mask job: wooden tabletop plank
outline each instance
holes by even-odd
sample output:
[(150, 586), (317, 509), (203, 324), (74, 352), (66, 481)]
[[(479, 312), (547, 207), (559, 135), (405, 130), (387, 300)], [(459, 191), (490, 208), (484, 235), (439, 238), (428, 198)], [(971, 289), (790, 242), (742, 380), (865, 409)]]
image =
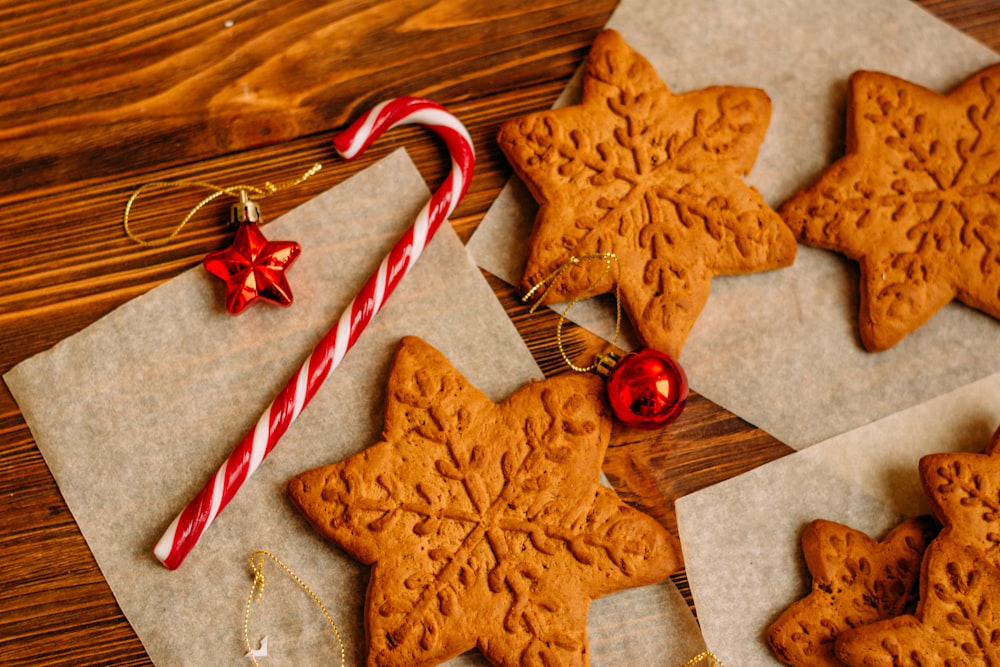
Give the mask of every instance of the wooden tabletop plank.
[[(274, 218), (404, 145), (430, 184), (441, 182), (449, 164), (441, 146), (424, 130), (404, 127), (389, 134), (355, 164), (331, 159), (330, 134), (374, 102), (401, 94), (427, 95), (446, 105), (468, 125), (477, 146), (477, 174), (451, 222), (463, 240), (468, 238), (511, 173), (493, 138), (504, 119), (551, 106), (616, 4), (613, 0), (540, 0), (529, 4), (512, 0), (358, 0), (262, 2), (171, 0), (155, 4), (135, 0), (34, 0), (0, 7), (0, 367), (0, 373), (78, 331), (121, 304), (197, 264), (205, 253), (225, 245), (229, 233), (217, 221), (227, 205), (209, 206), (167, 247), (148, 249), (133, 244), (122, 234), (122, 204), (139, 183), (168, 178), (258, 183), (294, 178), (316, 161), (325, 168), (307, 182), (262, 202), (266, 219)], [(149, 660), (100, 573), (6, 386), (0, 401), (0, 665), (149, 665)], [(788, 447), (695, 393), (679, 421), (661, 433), (616, 428), (604, 470), (623, 496), (674, 530), (673, 499), (789, 453)], [(553, 339), (555, 316), (543, 310), (529, 316), (510, 285), (485, 275), (546, 374), (566, 372)], [(1000, 9), (991, 0), (921, 0), (921, 5), (991, 47), (1000, 49)], [(146, 236), (166, 235), (199, 195), (178, 190), (143, 200), (134, 224)], [(604, 344), (580, 328), (570, 327), (565, 340), (572, 355), (593, 352)], [(687, 588), (682, 574), (674, 578), (683, 592)]]
[(296, 0), (285, 2), (253, 2), (184, 0), (150, 3), (143, 0), (118, 1), (36, 2), (27, 12), (20, 7), (0, 11), (0, 176), (5, 196), (48, 186), (138, 172), (288, 140), (338, 128), (378, 101), (402, 95), (417, 95), (454, 104), (473, 95), (514, 91), (542, 80), (565, 81), (581, 58), (589, 37), (605, 22), (615, 0), (538, 0), (529, 4), (497, 1), (379, 2)]

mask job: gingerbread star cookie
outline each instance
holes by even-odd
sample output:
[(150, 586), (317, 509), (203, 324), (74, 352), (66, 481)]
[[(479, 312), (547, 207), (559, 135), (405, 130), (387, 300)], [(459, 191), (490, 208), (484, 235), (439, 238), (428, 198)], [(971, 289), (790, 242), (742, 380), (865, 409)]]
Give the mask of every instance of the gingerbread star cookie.
[(984, 453), (939, 453), (921, 457), (919, 469), (925, 493), (935, 514), (943, 523), (942, 538), (980, 549), (1000, 567), (1000, 429), (993, 436)]
[(836, 655), (848, 667), (934, 667), (983, 666), (1000, 664), (1000, 567), (976, 549), (952, 543), (935, 541), (927, 548), (921, 586), (922, 596), (915, 615), (903, 615), (842, 633), (836, 643)]
[(834, 640), (845, 630), (899, 615), (917, 598), (921, 557), (937, 529), (931, 517), (920, 517), (906, 520), (892, 530), (881, 543), (858, 531), (833, 521), (817, 520), (808, 525), (802, 537), (802, 547), (807, 567), (812, 578), (812, 590), (807, 596), (791, 604), (767, 630), (768, 641), (779, 660), (796, 667), (837, 667), (844, 664), (834, 656)]
[(584, 68), (582, 104), (513, 118), (502, 126), (497, 142), (539, 205), (521, 286), (525, 293), (572, 258), (613, 251), (620, 259), (620, 274), (601, 280), (601, 262), (585, 262), (563, 274), (548, 292), (546, 302), (566, 301), (581, 296), (595, 280), (601, 281), (591, 293), (611, 292), (617, 278), (624, 310), (644, 344), (676, 357), (709, 296), (712, 276), (753, 272), (787, 266), (793, 262), (796, 248), (794, 237), (758, 192), (741, 179), (752, 167), (770, 119), (770, 100), (762, 90), (720, 86), (674, 95), (648, 62), (611, 29), (597, 36)]
[(814, 183), (789, 199), (779, 211), (801, 243), (842, 253), (860, 264), (860, 338), (869, 351), (887, 350), (930, 319), (944, 305), (955, 299), (1000, 319), (1000, 65), (976, 73), (944, 96), (890, 75), (864, 71), (852, 74), (849, 84), (845, 155), (828, 168)]
[(927, 550), (921, 571), (920, 598), (916, 612), (842, 633), (836, 643), (836, 654), (844, 663), (853, 667), (926, 667), (932, 665), (1000, 665), (1000, 445), (999, 430), (984, 453), (944, 453), (925, 456), (920, 461), (921, 480), (932, 507), (944, 527)]
[(598, 480), (611, 429), (600, 377), (574, 374), (528, 384), (497, 405), (477, 390), (437, 351), (416, 337), (401, 340), (388, 381), (383, 440), (340, 462), (302, 473), (289, 483), (289, 496), (317, 531), (372, 568), (365, 609), (368, 666), (410, 666), (435, 665), (476, 646), (493, 665), (589, 665), (586, 622), (590, 600), (614, 591), (661, 581), (680, 566), (679, 544), (658, 522), (624, 503)]

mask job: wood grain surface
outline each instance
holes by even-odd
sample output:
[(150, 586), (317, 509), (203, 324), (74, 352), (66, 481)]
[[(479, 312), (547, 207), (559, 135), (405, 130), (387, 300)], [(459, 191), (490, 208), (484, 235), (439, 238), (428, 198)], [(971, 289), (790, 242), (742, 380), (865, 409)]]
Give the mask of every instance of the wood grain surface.
[[(451, 220), (460, 237), (467, 240), (511, 173), (493, 140), (501, 120), (550, 107), (616, 5), (615, 0), (254, 0), (163, 0), (31, 0), (0, 7), (0, 373), (85, 327), (119, 305), (197, 264), (205, 253), (227, 244), (227, 229), (205, 221), (226, 208), (224, 202), (187, 226), (174, 242), (159, 248), (138, 247), (122, 234), (122, 204), (139, 184), (164, 178), (259, 183), (295, 178), (316, 161), (325, 168), (303, 185), (268, 198), (264, 215), (273, 219), (404, 144), (430, 184), (441, 182), (448, 164), (442, 147), (422, 128), (395, 129), (354, 164), (332, 159), (331, 134), (376, 101), (405, 94), (430, 97), (450, 108), (469, 127), (477, 147), (477, 171), (468, 194)], [(0, 390), (0, 665), (149, 665), (150, 661), (114, 599), (59, 492), (6, 386)], [(783, 444), (696, 394), (678, 422), (661, 434), (617, 429), (604, 469), (624, 497), (676, 531), (673, 500), (791, 452)], [(565, 372), (553, 340), (554, 314), (528, 314), (509, 285), (486, 276), (546, 374)], [(1000, 49), (1000, 4), (992, 0), (920, 0), (922, 6), (995, 49)], [(145, 200), (134, 225), (146, 237), (166, 236), (198, 196), (178, 190)], [(573, 354), (600, 345), (581, 329), (570, 328), (566, 340)], [(683, 572), (674, 579), (686, 591)]]

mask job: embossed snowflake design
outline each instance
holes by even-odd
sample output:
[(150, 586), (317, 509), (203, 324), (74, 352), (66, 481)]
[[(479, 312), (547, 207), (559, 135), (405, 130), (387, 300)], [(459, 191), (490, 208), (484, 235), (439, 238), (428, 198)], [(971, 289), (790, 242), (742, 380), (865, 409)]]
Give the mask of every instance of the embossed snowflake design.
[(495, 665), (588, 665), (589, 653), (585, 630), (589, 600), (613, 591), (659, 581), (680, 566), (676, 540), (651, 518), (623, 504), (614, 492), (599, 485), (599, 472), (610, 433), (610, 421), (602, 402), (600, 377), (573, 375), (528, 384), (500, 404), (494, 404), (457, 372), (441, 354), (417, 338), (404, 338), (399, 347), (388, 384), (384, 439), (352, 457), (299, 475), (289, 484), (291, 498), (318, 531), (373, 568), (365, 605), (369, 665), (433, 665), (475, 647)]
[(860, 666), (925, 667), (929, 665), (1000, 665), (1000, 529), (1000, 433), (998, 429), (985, 453), (934, 454), (923, 457), (920, 462), (921, 478), (932, 508), (944, 527), (928, 548), (923, 565), (921, 596), (915, 614), (901, 616), (844, 633), (837, 641), (836, 654), (845, 664)]
[(982, 551), (984, 555), (1000, 567), (1000, 430), (997, 431), (986, 453), (933, 454), (923, 457), (920, 462), (921, 477), (935, 513), (945, 526), (943, 536)]
[(1000, 664), (1000, 568), (976, 550), (966, 547), (942, 548), (942, 543), (934, 542), (928, 549), (926, 566), (929, 583), (916, 616), (905, 615), (859, 628), (843, 634), (837, 642), (837, 656), (850, 667), (914, 667), (987, 666)]
[(931, 318), (943, 306), (955, 298), (996, 318), (1000, 315), (1000, 65), (972, 76), (945, 96), (880, 72), (857, 72), (850, 79), (846, 153), (813, 184), (784, 203), (780, 212), (802, 243), (837, 251), (859, 262), (861, 274), (860, 331), (863, 344), (872, 352), (887, 349)]
[(929, 516), (909, 519), (896, 526), (881, 543), (850, 527), (830, 521), (817, 520), (809, 524), (802, 536), (802, 548), (812, 580), (812, 590), (807, 596), (793, 603), (768, 629), (768, 638), (776, 654), (787, 664), (803, 667), (836, 667), (842, 664), (834, 655), (834, 641), (843, 631), (901, 614), (917, 598), (921, 557), (937, 529), (934, 521)]
[[(611, 251), (621, 258), (621, 303), (640, 337), (648, 345), (676, 357), (707, 300), (712, 276), (769, 270), (793, 263), (796, 241), (776, 213), (769, 208), (758, 191), (741, 180), (754, 163), (770, 117), (770, 100), (762, 90), (734, 87), (714, 87), (678, 95), (670, 91), (647, 60), (630, 48), (616, 32), (608, 30), (597, 36), (585, 66), (582, 104), (517, 118), (502, 126), (498, 143), (539, 204), (522, 286), (527, 291), (572, 257)], [(549, 291), (549, 303), (580, 296), (603, 269), (598, 263), (589, 263), (563, 275), (568, 278)], [(613, 291), (611, 279), (598, 286), (596, 293)]]

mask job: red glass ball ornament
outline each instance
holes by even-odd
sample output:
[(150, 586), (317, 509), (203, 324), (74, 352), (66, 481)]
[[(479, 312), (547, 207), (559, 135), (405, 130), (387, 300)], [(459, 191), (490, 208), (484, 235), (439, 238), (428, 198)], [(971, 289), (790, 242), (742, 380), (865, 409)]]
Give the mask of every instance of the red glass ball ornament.
[(676, 360), (664, 353), (646, 348), (625, 356), (613, 366), (607, 379), (607, 395), (611, 408), (620, 421), (630, 427), (650, 430), (662, 427), (674, 420), (682, 412), (688, 393), (688, 383), (685, 373)]

